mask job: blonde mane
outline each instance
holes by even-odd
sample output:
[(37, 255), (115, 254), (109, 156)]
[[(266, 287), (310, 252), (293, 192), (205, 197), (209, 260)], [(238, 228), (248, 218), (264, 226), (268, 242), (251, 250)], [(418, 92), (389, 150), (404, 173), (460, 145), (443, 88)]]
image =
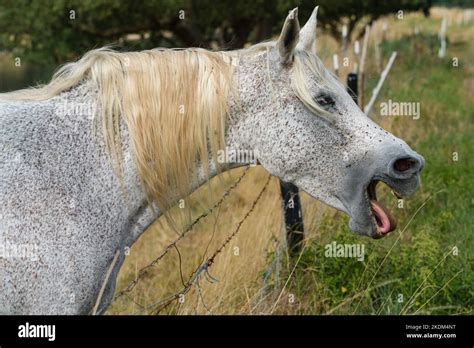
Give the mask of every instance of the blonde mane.
[(105, 48), (88, 52), (78, 62), (68, 64), (59, 69), (49, 84), (44, 86), (3, 94), (0, 99), (17, 100), (47, 100), (75, 86), (88, 75), (98, 85), (99, 118), (107, 151), (113, 160), (117, 174), (121, 174), (122, 147), (120, 141), (120, 119), (124, 120), (128, 130), (141, 183), (149, 199), (156, 202), (161, 211), (167, 211), (175, 198), (187, 197), (191, 179), (196, 170), (197, 163), (201, 161), (205, 170), (209, 168), (209, 152), (215, 157), (218, 150), (224, 148), (225, 121), (228, 114), (228, 97), (231, 90), (232, 67), (221, 53), (197, 49), (176, 50), (166, 49), (121, 53)]
[[(0, 94), (0, 99), (15, 100), (46, 100), (72, 88), (88, 77), (98, 86), (98, 113), (96, 120), (100, 122), (106, 149), (113, 162), (116, 173), (121, 179), (122, 147), (120, 133), (120, 121), (124, 120), (128, 130), (141, 184), (149, 200), (155, 202), (161, 211), (165, 212), (176, 199), (183, 198), (189, 194), (190, 185), (200, 160), (207, 175), (209, 167), (209, 152), (218, 170), (217, 151), (224, 148), (225, 123), (229, 113), (228, 100), (233, 90), (231, 60), (269, 50), (275, 42), (264, 42), (246, 49), (230, 52), (213, 52), (197, 48), (179, 49), (156, 49), (138, 52), (121, 53), (105, 48), (90, 51), (75, 63), (66, 64), (57, 71), (48, 85)], [(330, 86), (328, 73), (316, 55), (296, 51), (292, 77), (292, 89), (301, 101), (316, 114), (323, 116), (327, 114), (313, 99), (304, 76), (308, 67), (318, 78), (318, 84)]]

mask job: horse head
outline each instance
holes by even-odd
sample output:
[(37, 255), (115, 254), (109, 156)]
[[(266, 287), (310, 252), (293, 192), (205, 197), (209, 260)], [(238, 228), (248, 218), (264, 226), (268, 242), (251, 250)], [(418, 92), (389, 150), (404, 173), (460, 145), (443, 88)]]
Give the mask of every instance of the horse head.
[(300, 31), (297, 9), (291, 11), (285, 21), (279, 38), (275, 41), (260, 44), (241, 52), (236, 75), (238, 80), (239, 100), (239, 110), (244, 116), (230, 122), (230, 143), (248, 146), (258, 153), (258, 160), (269, 172), (287, 182), (293, 183), (313, 197), (350, 215), (349, 227), (353, 232), (375, 238), (381, 238), (396, 228), (396, 221), (388, 209), (377, 200), (376, 187), (378, 182), (386, 183), (399, 198), (413, 193), (419, 185), (424, 159), (400, 139), (380, 127), (364, 114), (341, 83), (321, 62), (315, 53), (317, 7), (305, 25)]

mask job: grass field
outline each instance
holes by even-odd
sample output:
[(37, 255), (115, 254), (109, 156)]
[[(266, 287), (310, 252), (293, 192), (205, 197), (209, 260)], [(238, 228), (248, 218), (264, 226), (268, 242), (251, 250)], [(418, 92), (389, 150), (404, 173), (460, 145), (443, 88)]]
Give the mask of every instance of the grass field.
[[(180, 301), (175, 301), (160, 313), (185, 314), (435, 314), (471, 314), (474, 309), (473, 235), (474, 209), (473, 157), (474, 145), (474, 23), (457, 25), (455, 19), (459, 12), (435, 8), (427, 19), (418, 14), (406, 15), (404, 20), (389, 19), (388, 39), (381, 48), (386, 60), (392, 50), (398, 50), (398, 57), (372, 113), (373, 120), (405, 141), (426, 158), (420, 190), (404, 200), (402, 209), (387, 189), (379, 193), (382, 201), (396, 213), (400, 227), (383, 240), (372, 240), (355, 235), (347, 227), (348, 217), (302, 194), (306, 235), (302, 253), (292, 261), (285, 253), (278, 180), (274, 178), (238, 234), (217, 257), (209, 272), (218, 282), (210, 282), (203, 277)], [(115, 301), (108, 310), (108, 314), (153, 313), (143, 307), (180, 290), (182, 286), (181, 273), (185, 279), (233, 232), (256, 198), (268, 175), (261, 167), (252, 168), (237, 188), (213, 214), (202, 221), (144, 277), (129, 294)], [(117, 288), (121, 289), (177, 235), (165, 219), (159, 219), (132, 248), (120, 273)], [(223, 179), (224, 185), (214, 178), (210, 187), (202, 187), (190, 197), (194, 217), (207, 209), (244, 170), (237, 169)], [(380, 117), (377, 104), (388, 99), (406, 102), (420, 102), (421, 116), (418, 120), (408, 117)], [(334, 241), (338, 243), (363, 244), (365, 248), (365, 259), (325, 257), (324, 246)], [(439, 59), (437, 33), (443, 13), (453, 18), (448, 30), (447, 57)], [(379, 76), (370, 48), (366, 87), (366, 94), (370, 93)], [(320, 34), (318, 45), (321, 55), (327, 62), (337, 46), (327, 37)], [(415, 22), (420, 28), (420, 35), (412, 35)], [(453, 66), (453, 57), (459, 58), (459, 66)], [(379, 21), (373, 31), (381, 30)]]

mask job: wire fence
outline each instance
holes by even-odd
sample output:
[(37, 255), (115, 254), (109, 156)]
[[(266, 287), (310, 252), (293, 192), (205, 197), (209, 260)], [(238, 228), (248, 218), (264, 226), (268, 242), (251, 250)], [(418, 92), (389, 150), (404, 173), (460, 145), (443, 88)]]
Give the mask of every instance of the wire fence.
[[(188, 234), (200, 221), (213, 213), (216, 209), (220, 207), (229, 195), (237, 188), (249, 171), (250, 167), (248, 165), (239, 177), (210, 208), (193, 220), (178, 237), (165, 247), (162, 252), (149, 263), (138, 271), (136, 276), (121, 290), (117, 292), (112, 301), (113, 302), (124, 296), (134, 302), (142, 311), (147, 313), (158, 314), (172, 303), (181, 299), (197, 284), (200, 297), (202, 298), (202, 290), (199, 282), (203, 275), (208, 282), (214, 283), (218, 281), (209, 272), (209, 268), (216, 262), (216, 258), (239, 232), (243, 224), (252, 213), (269, 185), (272, 175), (268, 175), (264, 185), (246, 213), (238, 223), (235, 229), (227, 237), (220, 246), (193, 271), (186, 281), (183, 275), (181, 254), (178, 247), (178, 243), (185, 238)], [(178, 254), (180, 277), (181, 275), (182, 288), (176, 292), (161, 299), (157, 299), (146, 306), (136, 302), (129, 294), (144, 277), (150, 273), (153, 269), (173, 248)], [(210, 311), (204, 304), (205, 308)]]

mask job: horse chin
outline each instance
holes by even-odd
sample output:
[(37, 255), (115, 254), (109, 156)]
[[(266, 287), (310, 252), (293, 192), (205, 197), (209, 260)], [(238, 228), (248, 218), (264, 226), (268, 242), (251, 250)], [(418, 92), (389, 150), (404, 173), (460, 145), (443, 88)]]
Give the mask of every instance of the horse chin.
[(418, 174), (408, 179), (402, 180), (395, 180), (385, 176), (378, 176), (374, 177), (365, 184), (356, 198), (351, 203), (349, 228), (356, 233), (378, 239), (384, 237), (397, 228), (397, 221), (389, 208), (385, 207), (382, 203), (378, 201), (376, 191), (378, 184), (386, 184), (391, 190), (393, 195), (396, 199), (400, 199), (412, 193), (418, 188), (420, 180)]
[(366, 222), (360, 222), (360, 219), (355, 218), (351, 217), (349, 221), (349, 227), (353, 232), (358, 234), (362, 236), (370, 237), (374, 239), (378, 239), (383, 237), (383, 235), (382, 235), (377, 232), (377, 228), (371, 223), (367, 224)]
[(364, 184), (352, 185), (348, 185), (354, 190), (346, 190), (337, 194), (331, 194), (327, 192), (312, 192), (304, 189), (306, 182), (302, 180), (296, 182), (297, 186), (302, 189), (312, 197), (332, 207), (349, 215), (349, 228), (354, 232), (362, 236), (366, 236), (375, 239), (379, 239), (386, 236), (397, 228), (397, 221), (389, 208), (384, 206), (377, 198), (377, 186), (383, 184), (388, 186), (397, 200), (414, 192), (419, 187), (419, 174), (405, 179), (394, 179), (385, 175), (375, 175)]
[[(350, 197), (345, 197), (342, 192), (338, 195), (319, 192), (313, 192), (310, 190), (303, 190), (314, 199), (318, 200), (325, 204), (342, 212), (347, 214), (350, 218), (349, 223), (349, 228), (354, 232), (362, 236), (368, 236), (377, 239), (385, 236), (379, 232), (375, 220), (371, 211), (370, 204), (366, 194), (361, 193)], [(302, 181), (296, 183), (299, 188), (302, 189)], [(365, 186), (364, 191), (367, 190)]]

